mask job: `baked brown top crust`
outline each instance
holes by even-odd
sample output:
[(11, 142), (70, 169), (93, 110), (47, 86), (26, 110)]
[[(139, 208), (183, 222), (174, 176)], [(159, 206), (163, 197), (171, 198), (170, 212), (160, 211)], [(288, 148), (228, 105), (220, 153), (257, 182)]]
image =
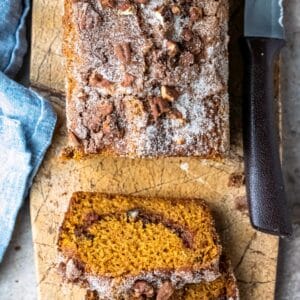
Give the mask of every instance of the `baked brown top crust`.
[(67, 59), (67, 112), (68, 128), (74, 142), (87, 153), (111, 152), (120, 155), (137, 157), (158, 156), (198, 156), (207, 157), (224, 155), (229, 148), (227, 79), (228, 75), (227, 40), (228, 0), (65, 0), (65, 14), (64, 21), (65, 33), (64, 52)]

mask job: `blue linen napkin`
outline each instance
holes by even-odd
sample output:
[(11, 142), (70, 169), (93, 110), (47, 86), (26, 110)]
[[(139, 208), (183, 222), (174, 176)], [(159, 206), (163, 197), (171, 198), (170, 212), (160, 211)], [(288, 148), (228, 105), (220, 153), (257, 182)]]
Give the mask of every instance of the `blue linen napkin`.
[(56, 121), (56, 116), (49, 103), (33, 91), (28, 89), (13, 81), (11, 78), (16, 75), (22, 65), (24, 55), (27, 50), (27, 44), (25, 36), (25, 20), (30, 8), (30, 0), (0, 0), (0, 263), (2, 259), (11, 238), (16, 218), (24, 199), (27, 195), (33, 179), (41, 163), (45, 153), (50, 144)]

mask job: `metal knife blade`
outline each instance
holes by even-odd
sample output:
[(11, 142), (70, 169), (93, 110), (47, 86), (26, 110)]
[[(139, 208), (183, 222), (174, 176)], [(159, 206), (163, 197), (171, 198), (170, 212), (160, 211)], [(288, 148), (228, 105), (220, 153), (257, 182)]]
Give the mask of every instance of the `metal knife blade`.
[(282, 39), (284, 38), (283, 15), (283, 0), (246, 0), (245, 2), (244, 35), (247, 37), (254, 37), (275, 38)]

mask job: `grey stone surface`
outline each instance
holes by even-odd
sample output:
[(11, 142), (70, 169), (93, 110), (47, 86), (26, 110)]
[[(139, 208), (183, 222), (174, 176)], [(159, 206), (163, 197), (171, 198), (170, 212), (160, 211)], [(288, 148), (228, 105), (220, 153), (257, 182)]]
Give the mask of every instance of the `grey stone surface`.
[(280, 245), (280, 252), (278, 262), (278, 272), (276, 295), (276, 299), (281, 300), (300, 300), (300, 196), (300, 100), (300, 0), (286, 0), (285, 19), (287, 34), (287, 45), (282, 53), (283, 62), (282, 73), (283, 116), (283, 165), (287, 192), (292, 211), (294, 226), (294, 237), (290, 240), (281, 240)]
[(0, 300), (33, 300), (37, 299), (36, 280), (34, 262), (31, 230), (28, 201), (27, 200), (23, 208), (22, 208), (18, 217), (13, 237), (0, 268)]

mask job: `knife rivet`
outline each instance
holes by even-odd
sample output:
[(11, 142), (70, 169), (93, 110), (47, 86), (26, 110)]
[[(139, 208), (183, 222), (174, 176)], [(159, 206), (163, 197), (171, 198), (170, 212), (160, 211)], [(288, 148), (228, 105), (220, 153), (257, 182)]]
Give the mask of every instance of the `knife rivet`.
[(261, 56), (264, 56), (264, 52), (263, 53), (262, 51)]

